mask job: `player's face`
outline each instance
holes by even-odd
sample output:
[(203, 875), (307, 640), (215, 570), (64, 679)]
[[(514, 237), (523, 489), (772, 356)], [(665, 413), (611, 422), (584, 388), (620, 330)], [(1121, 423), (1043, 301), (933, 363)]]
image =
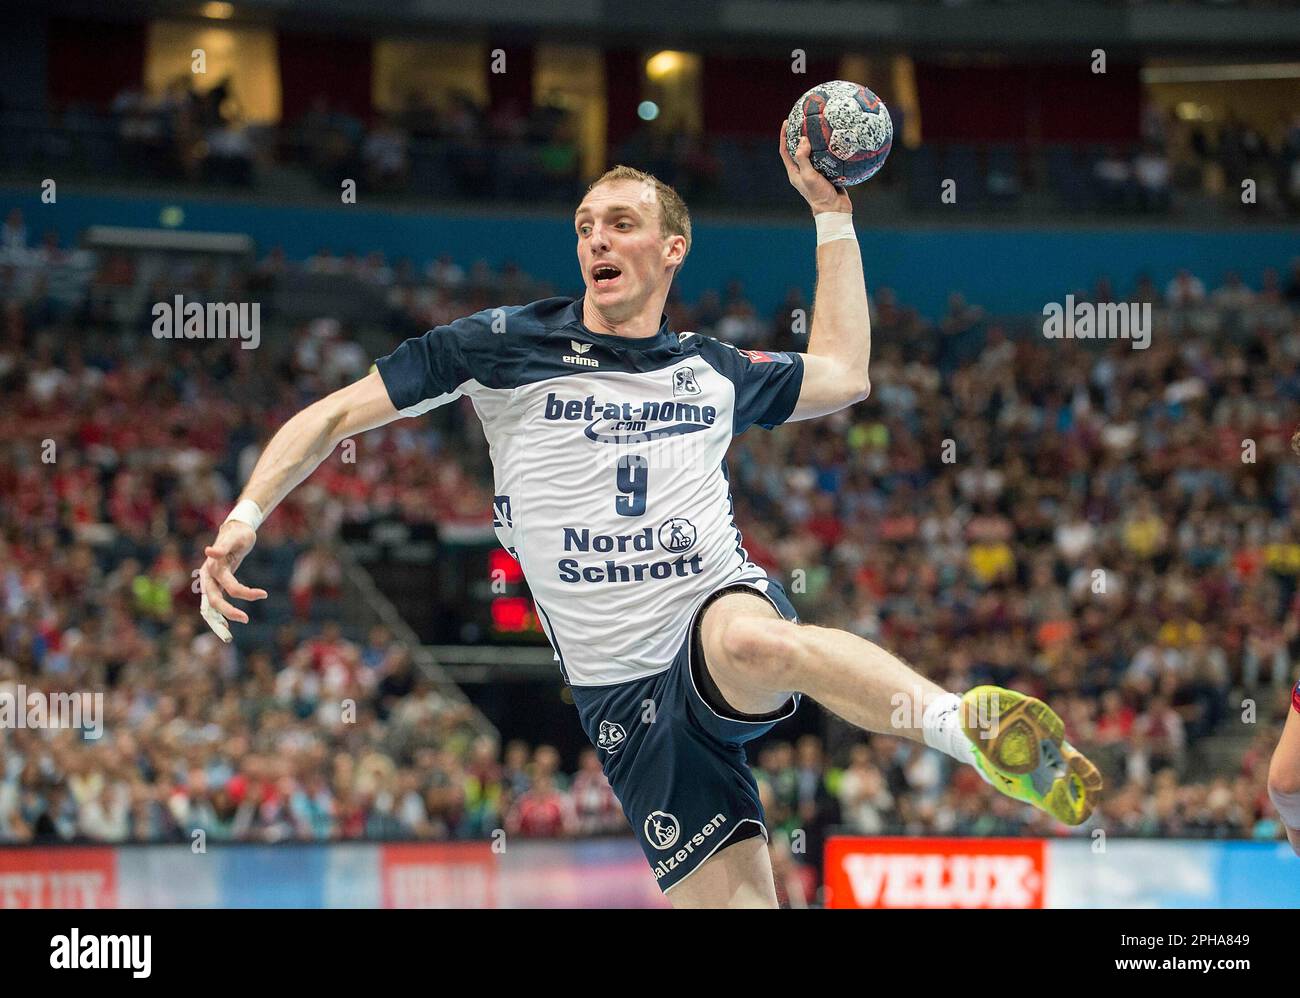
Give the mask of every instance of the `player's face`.
[(667, 282), (671, 280), (668, 257), (669, 241), (660, 232), (657, 201), (642, 197), (646, 187), (637, 181), (613, 181), (601, 185), (587, 194), (575, 215), (578, 255), (587, 292), (593, 302), (611, 319), (635, 314), (652, 295), (665, 292)]

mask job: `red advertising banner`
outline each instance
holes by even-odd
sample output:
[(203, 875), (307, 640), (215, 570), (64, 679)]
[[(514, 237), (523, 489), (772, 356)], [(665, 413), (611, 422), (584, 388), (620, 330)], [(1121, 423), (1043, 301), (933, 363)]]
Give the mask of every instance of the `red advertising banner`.
[(1046, 842), (1038, 839), (992, 839), (832, 837), (825, 846), (825, 872), (828, 908), (1042, 908), (1044, 900)]
[(0, 849), (0, 909), (26, 908), (66, 908), (70, 909), (113, 908), (117, 906), (117, 867), (115, 850), (109, 847), (42, 848)]
[(497, 903), (497, 857), (488, 842), (446, 844), (402, 843), (381, 846), (382, 906), (386, 908), (494, 908)]

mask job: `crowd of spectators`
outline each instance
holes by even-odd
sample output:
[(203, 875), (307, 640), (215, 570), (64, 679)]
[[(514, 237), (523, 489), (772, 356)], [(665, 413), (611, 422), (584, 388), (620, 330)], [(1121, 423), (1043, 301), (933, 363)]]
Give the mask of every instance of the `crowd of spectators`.
[(67, 260), (49, 258), (32, 245), (20, 212), (6, 219), (0, 267), (0, 392), (6, 413), (0, 436), (0, 691), (48, 698), (85, 689), (102, 692), (102, 714), (83, 726), (105, 732), (96, 740), (79, 731), (0, 728), (0, 841), (168, 841), (200, 828), (216, 838), (468, 837), (506, 826), (528, 834), (597, 830), (608, 817), (588, 774), (574, 781), (575, 795), (554, 823), (546, 782), (569, 788), (549, 753), (505, 756), (461, 698), (415, 668), (410, 650), (384, 631), (344, 634), (344, 573), (330, 540), (351, 512), (427, 518), (490, 517), (490, 491), (461, 469), (433, 428), (408, 422), (371, 434), (352, 462), (331, 461), (281, 505), (262, 530), (248, 565), (284, 594), (229, 647), (199, 626), (193, 570), (273, 428), (334, 385), (361, 375), (370, 362), (330, 319), (304, 324), (258, 360), (220, 341), (176, 344), (145, 335), (148, 309), (118, 309), (143, 282), (149, 298), (161, 282), (195, 300), (235, 293), (257, 274), (226, 275), (179, 261), (169, 272), (147, 276), (124, 254), (95, 254), (71, 297), (52, 291)]
[(1171, 164), (1161, 148), (1149, 143), (1130, 157), (1114, 147), (1096, 160), (1093, 170), (1097, 201), (1100, 206), (1116, 211), (1166, 212), (1171, 206)]
[[(806, 594), (793, 597), (811, 619), (831, 621), (891, 648), (949, 690), (991, 681), (1043, 696), (1063, 714), (1072, 738), (1102, 764), (1109, 789), (1095, 825), (1126, 833), (1275, 836), (1279, 830), (1265, 791), (1266, 764), (1300, 659), (1300, 469), (1287, 446), (1300, 412), (1300, 260), (1284, 282), (1273, 272), (1250, 283), (1231, 273), (1211, 292), (1197, 276), (1182, 271), (1162, 289), (1139, 277), (1130, 298), (1154, 303), (1155, 329), (1150, 347), (1047, 339), (1032, 325), (996, 320), (957, 297), (936, 328), (881, 289), (874, 296), (872, 398), (849, 413), (740, 438), (730, 459), (737, 515), (751, 557)], [(992, 798), (971, 772), (948, 773), (945, 760), (895, 740), (875, 738), (859, 745), (848, 731), (843, 739), (854, 777), (824, 792), (840, 802), (840, 820), (863, 831), (1048, 831), (1039, 814)], [(1192, 760), (1209, 733), (1241, 734), (1264, 731), (1236, 775), (1204, 782)], [(785, 308), (767, 327), (765, 342), (797, 349)], [(1103, 282), (1078, 300), (1126, 300)]]
[[(1197, 113), (1187, 120), (1152, 102), (1146, 102), (1141, 110), (1139, 134), (1132, 143), (1103, 146), (1054, 145), (1045, 148), (1043, 179), (1063, 207), (1127, 215), (1135, 213), (1166, 214), (1177, 210), (1176, 199), (1203, 207), (1215, 199), (1252, 217), (1270, 218), (1300, 211), (1300, 114), (1266, 132), (1231, 113), (1224, 118), (1210, 117), (1207, 110), (1189, 102)], [(1033, 182), (1037, 169), (1011, 169), (1013, 188), (1017, 187), (1020, 174), (1028, 172)], [(988, 183), (992, 191), (995, 168), (990, 162)]]
[(436, 102), (415, 91), (408, 95), (399, 110), (371, 116), (369, 123), (345, 108), (335, 107), (323, 95), (288, 133), (287, 160), (307, 166), (320, 184), (335, 192), (346, 178), (365, 182), (367, 191), (444, 195), (462, 199), (505, 198), (570, 201), (577, 193), (580, 167), (575, 120), (565, 109), (543, 103), (527, 109), (508, 99), (488, 108), (468, 93), (457, 91)]
[[(238, 655), (195, 627), (195, 614), (176, 615), (152, 637), (133, 611), (127, 573), (117, 573), (83, 593), (108, 605), (107, 626), (52, 628), (24, 654), (0, 660), (0, 690), (53, 691), (86, 686), (99, 675), (104, 688), (99, 739), (82, 738), (80, 730), (10, 730), (0, 745), (0, 843), (194, 841), (198, 832), (211, 841), (329, 841), (367, 839), (483, 839), (498, 829), (525, 837), (596, 835), (622, 830), (623, 818), (591, 751), (572, 780), (560, 771), (556, 749), (511, 743), (502, 752), (494, 737), (477, 732), (470, 707), (440, 691), (413, 666), (410, 652), (378, 626), (360, 643), (350, 642), (330, 623), (310, 637), (286, 626), (270, 646)], [(20, 606), (53, 602), (43, 573), (29, 572), (22, 585), (7, 579), (6, 597)], [(22, 559), (28, 552), (5, 547), (4, 555)]]
[[(1124, 298), (1156, 305), (1152, 346), (1047, 340), (1025, 320), (993, 317), (957, 296), (937, 323), (926, 320), (883, 287), (873, 295), (873, 396), (850, 412), (739, 439), (730, 457), (737, 516), (750, 556), (783, 580), (807, 620), (846, 628), (887, 646), (950, 690), (992, 681), (1045, 697), (1060, 708), (1073, 740), (1101, 762), (1110, 787), (1093, 826), (1124, 834), (1274, 836), (1278, 830), (1264, 791), (1264, 771), (1300, 652), (1300, 469), (1286, 451), (1300, 397), (1300, 260), (1287, 275), (1228, 275), (1214, 291), (1188, 272), (1161, 288), (1141, 276)], [(301, 325), (270, 362), (224, 344), (121, 339), (103, 302), (138, 278), (129, 259), (101, 253), (79, 299), (63, 303), (1, 261), (0, 397), (8, 414), (0, 436), (0, 688), (103, 691), (104, 738), (88, 741), (75, 731), (0, 731), (0, 841), (171, 840), (201, 828), (217, 838), (455, 837), (594, 834), (624, 827), (592, 752), (569, 778), (554, 748), (498, 744), (454, 691), (430, 679), (386, 630), (350, 634), (339, 624), (343, 575), (327, 543), (344, 519), (378, 509), (438, 521), (491, 516), (484, 443), (464, 402), (445, 421), (405, 420), (367, 436), (353, 463), (329, 461), (267, 521), (253, 555), (288, 594), (257, 639), (225, 647), (197, 623), (191, 571), (270, 432), (310, 400), (364, 371), (369, 359), (332, 319)], [(1059, 834), (1044, 816), (1001, 797), (936, 754), (890, 737), (862, 736), (827, 718), (825, 738), (763, 742), (755, 760), (788, 890), (814, 889), (818, 837), (835, 824), (866, 833)], [(288, 268), (347, 273), (388, 289), (393, 322), (434, 324), (485, 306), (508, 282), (535, 291), (526, 276), (440, 258), (427, 268), (320, 252), (302, 266), (273, 253), (235, 281), (274, 280)], [(762, 318), (735, 284), (691, 302), (670, 298), (672, 322), (749, 346), (801, 349), (800, 290)], [(1234, 775), (1202, 773), (1196, 752), (1210, 734), (1259, 734)], [(1078, 300), (1121, 297), (1104, 280)], [(221, 283), (192, 269), (159, 280)], [(9, 219), (4, 239), (18, 241), (22, 218)]]
[[(278, 124), (249, 123), (229, 77), (201, 93), (187, 74), (157, 93), (126, 87), (102, 109), (84, 107), (0, 114), (0, 132), (9, 138), (17, 165), (80, 167), (95, 175), (272, 190), (295, 188), (336, 198), (347, 180), (368, 196), (391, 194), (449, 200), (572, 203), (580, 194), (584, 174), (580, 119), (574, 112), (544, 99), (529, 107), (509, 98), (490, 103), (458, 89), (434, 97), (413, 91), (392, 108), (354, 107), (320, 95), (297, 118)], [(898, 210), (887, 189), (907, 186), (911, 208), (946, 211), (940, 181), (953, 178), (961, 192), (960, 209), (984, 206), (1006, 211), (1030, 193), (1034, 207), (1130, 214), (1178, 211), (1183, 200), (1202, 210), (1215, 201), (1264, 219), (1300, 212), (1300, 114), (1266, 127), (1188, 100), (1189, 117), (1147, 98), (1143, 103), (1136, 132), (1128, 143), (1068, 142), (924, 141), (914, 149), (898, 145), (888, 168), (872, 183), (882, 210)], [(613, 160), (634, 163), (674, 185), (691, 203), (717, 206), (790, 208), (788, 185), (765, 136), (723, 135), (640, 122), (610, 149)], [(893, 107), (896, 133), (902, 134), (901, 112)]]
[[(1300, 211), (1300, 113), (1295, 113), (1285, 126), (1270, 134), (1232, 115), (1215, 127), (1207, 127), (1198, 123), (1189, 129), (1188, 144), (1192, 163), (1200, 169), (1203, 181), (1225, 189), (1230, 200), (1248, 208), (1258, 201), (1278, 203), (1292, 213)], [(1251, 199), (1243, 197), (1245, 181), (1251, 181)]]
[(263, 175), (274, 166), (301, 167), (324, 189), (336, 195), (345, 179), (369, 193), (400, 193), (463, 199), (572, 200), (579, 189), (580, 153), (574, 115), (546, 101), (528, 108), (508, 99), (490, 107), (464, 91), (450, 92), (436, 102), (414, 91), (393, 111), (350, 107), (319, 96), (298, 119), (280, 126), (249, 121), (229, 76), (202, 92), (194, 87), (194, 76), (186, 73), (155, 94), (133, 85), (122, 89), (101, 109), (79, 104), (56, 111), (14, 111), (2, 120), (18, 156), (57, 160), (67, 168), (83, 167), (98, 175), (189, 182), (240, 188), (263, 187)]
[(182, 179), (249, 188), (254, 184), (257, 154), (256, 131), (245, 124), (230, 77), (223, 78), (203, 93), (195, 89), (191, 73), (176, 78), (161, 94), (151, 95), (137, 87), (128, 87), (116, 94), (109, 108), (109, 124), (118, 143), (122, 168), (135, 176), (157, 179)]

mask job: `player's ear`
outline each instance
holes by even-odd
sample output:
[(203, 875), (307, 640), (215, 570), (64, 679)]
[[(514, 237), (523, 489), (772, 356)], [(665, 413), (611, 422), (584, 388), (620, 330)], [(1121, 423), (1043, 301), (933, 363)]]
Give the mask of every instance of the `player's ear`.
[(686, 241), (684, 236), (678, 234), (668, 237), (664, 249), (664, 260), (666, 264), (673, 264), (679, 271), (684, 261), (686, 250)]

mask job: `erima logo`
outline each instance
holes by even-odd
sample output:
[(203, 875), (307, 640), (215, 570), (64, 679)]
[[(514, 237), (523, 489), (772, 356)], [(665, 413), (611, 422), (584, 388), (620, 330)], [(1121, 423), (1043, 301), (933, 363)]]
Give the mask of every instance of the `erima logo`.
[(593, 344), (571, 340), (570, 344), (574, 354), (562, 356), (564, 362), (587, 367), (599, 367), (599, 361), (585, 356), (590, 351)]
[(509, 495), (498, 495), (493, 497), (493, 528), (512, 527), (511, 500)]
[[(722, 813), (718, 813), (687, 840), (675, 852), (659, 861), (653, 868), (656, 879), (661, 879), (680, 866), (699, 848), (704, 846), (712, 835), (720, 831), (728, 819)], [(656, 810), (646, 820), (646, 837), (651, 844), (662, 850), (666, 850), (677, 844), (679, 836), (679, 827), (676, 817)], [(663, 833), (665, 844), (661, 844), (654, 836)], [(658, 825), (651, 823), (657, 820)]]
[(615, 753), (626, 738), (626, 731), (620, 724), (606, 720), (602, 720), (599, 725), (597, 747), (611, 754)]
[(79, 929), (73, 927), (69, 935), (56, 935), (50, 939), (51, 954), (49, 962), (52, 969), (130, 969), (134, 978), (141, 979), (151, 977), (151, 935), (81, 935)]

